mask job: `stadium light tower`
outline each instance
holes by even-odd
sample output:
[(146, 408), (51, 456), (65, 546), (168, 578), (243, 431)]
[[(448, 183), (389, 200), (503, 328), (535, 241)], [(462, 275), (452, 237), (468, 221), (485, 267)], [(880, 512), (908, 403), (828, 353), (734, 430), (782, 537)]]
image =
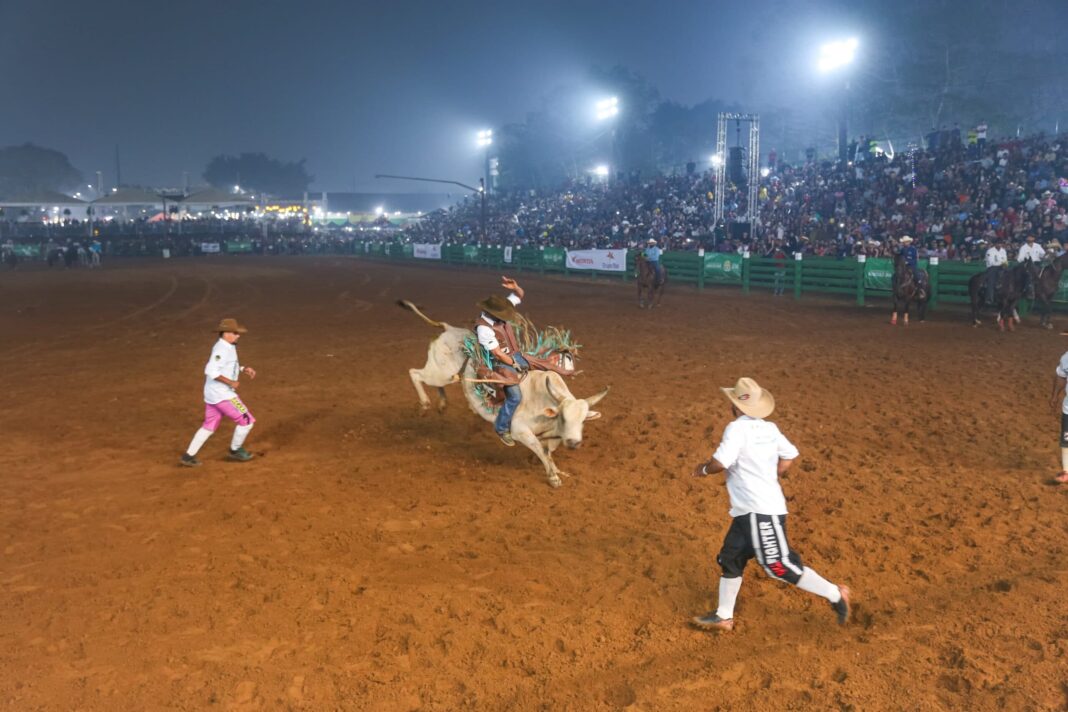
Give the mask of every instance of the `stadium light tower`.
[(614, 96), (600, 100), (596, 104), (596, 118), (600, 121), (615, 117), (619, 112), (619, 103), (618, 98)]
[(848, 71), (844, 69), (853, 63), (859, 46), (859, 41), (854, 38), (825, 43), (821, 46), (817, 66), (819, 71), (824, 74), (839, 70), (845, 72), (845, 84), (841, 104), (838, 125), (838, 138), (839, 160), (843, 163), (848, 162), (848, 130), (849, 96), (850, 91)]
[(483, 185), (487, 187), (491, 186), (490, 175), (490, 148), (493, 143), (493, 133), (492, 129), (485, 129), (478, 132), (476, 140), (477, 146), (483, 149), (483, 169), (484, 173), (483, 180)]

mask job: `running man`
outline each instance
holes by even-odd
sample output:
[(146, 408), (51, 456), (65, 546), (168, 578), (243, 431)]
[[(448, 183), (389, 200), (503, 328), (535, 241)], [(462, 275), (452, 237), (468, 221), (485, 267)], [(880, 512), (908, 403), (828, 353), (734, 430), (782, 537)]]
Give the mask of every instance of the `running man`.
[(734, 626), (734, 607), (741, 587), (744, 568), (754, 556), (770, 577), (827, 599), (841, 624), (847, 623), (850, 612), (850, 592), (847, 587), (830, 583), (813, 570), (803, 565), (797, 553), (790, 548), (786, 536), (786, 502), (777, 477), (786, 472), (799, 452), (773, 423), (764, 420), (775, 409), (774, 397), (750, 378), (740, 378), (734, 388), (721, 388), (730, 402), (735, 420), (726, 426), (722, 440), (711, 459), (699, 465), (691, 475), (702, 477), (727, 470), (726, 485), (730, 501), (732, 521), (717, 560), (723, 572), (719, 582), (718, 609), (693, 620), (694, 625), (705, 630), (730, 631)]
[(212, 350), (204, 371), (206, 377), (204, 386), (205, 418), (179, 463), (183, 466), (194, 467), (203, 464), (195, 457), (199, 450), (215, 432), (224, 415), (234, 421), (236, 426), (229, 449), (229, 459), (244, 462), (253, 459), (253, 455), (243, 448), (243, 444), (256, 420), (237, 394), (239, 374), (245, 374), (251, 379), (255, 378), (256, 372), (253, 368), (239, 365), (236, 343), (247, 330), (230, 317), (222, 320), (216, 328), (219, 338)]
[[(1064, 396), (1061, 406), (1060, 445), (1062, 470), (1054, 479), (1057, 483), (1068, 484), (1068, 396), (1065, 392), (1068, 379), (1068, 351), (1062, 355), (1056, 368), (1053, 383), (1053, 388), (1050, 399), (1050, 407), (1056, 412), (1058, 397)], [(1061, 332), (1061, 336), (1068, 336), (1068, 332)]]

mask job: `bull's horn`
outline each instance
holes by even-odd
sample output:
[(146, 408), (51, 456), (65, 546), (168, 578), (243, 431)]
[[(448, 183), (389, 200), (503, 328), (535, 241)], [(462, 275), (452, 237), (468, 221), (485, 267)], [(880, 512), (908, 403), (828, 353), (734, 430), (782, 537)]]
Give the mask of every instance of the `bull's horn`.
[(549, 395), (555, 402), (559, 403), (562, 399), (554, 392), (552, 384), (553, 382), (552, 374), (549, 374), (545, 379), (545, 384)]
[(591, 407), (599, 403), (608, 393), (611, 387), (606, 387), (605, 389), (598, 393), (586, 399), (587, 404)]

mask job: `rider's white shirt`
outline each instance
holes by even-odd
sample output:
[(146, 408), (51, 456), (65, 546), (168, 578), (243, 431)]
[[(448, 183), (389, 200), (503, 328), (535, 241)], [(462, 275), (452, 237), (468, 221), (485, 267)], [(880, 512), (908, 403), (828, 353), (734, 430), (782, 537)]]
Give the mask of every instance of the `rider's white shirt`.
[[(497, 349), (500, 345), (491, 326), (494, 322), (493, 318), (482, 312), (480, 318), (484, 323), (476, 325), (476, 335), (480, 344), (489, 351)], [(507, 298), (514, 306), (518, 306), (521, 302), (520, 298), (512, 292)]]
[[(1068, 378), (1068, 351), (1061, 358), (1056, 369), (1056, 376), (1063, 378)], [(1068, 391), (1067, 390), (1062, 406), (1062, 414), (1068, 414)]]
[(991, 247), (986, 251), (985, 262), (987, 267), (1005, 266), (1008, 262), (1007, 252), (1004, 248)]
[(215, 379), (219, 376), (223, 376), (231, 380), (238, 380), (240, 369), (236, 346), (220, 338), (214, 346), (204, 370), (205, 375), (204, 396), (206, 404), (215, 404), (238, 397), (236, 391), (230, 386)]
[(742, 415), (726, 426), (722, 440), (713, 456), (722, 465), (727, 468), (726, 484), (730, 501), (730, 516), (735, 517), (750, 513), (787, 515), (786, 501), (778, 481), (777, 467), (780, 459), (791, 460), (798, 456), (798, 450), (781, 432), (774, 423)]
[(1017, 257), (1017, 262), (1022, 262), (1028, 258), (1036, 262), (1041, 262), (1045, 256), (1045, 250), (1038, 243), (1030, 244), (1024, 243), (1019, 249)]

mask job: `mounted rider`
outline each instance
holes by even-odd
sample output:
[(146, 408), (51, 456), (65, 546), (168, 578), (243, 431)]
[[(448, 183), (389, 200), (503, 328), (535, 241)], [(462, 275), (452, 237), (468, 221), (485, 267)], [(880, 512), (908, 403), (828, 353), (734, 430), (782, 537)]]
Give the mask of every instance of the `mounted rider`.
[(985, 252), (985, 262), (987, 269), (985, 275), (984, 287), (986, 292), (986, 301), (989, 306), (995, 304), (996, 298), (997, 286), (1008, 263), (1008, 258), (1003, 239), (999, 239), (995, 244), (990, 246)]
[[(1023, 264), (1027, 261), (1033, 262), (1035, 267), (1035, 273), (1039, 270), (1043, 261), (1046, 256), (1046, 250), (1040, 245), (1036, 244), (1036, 239), (1034, 234), (1028, 234), (1025, 243), (1019, 248), (1017, 256), (1017, 262)], [(1026, 278), (1026, 297), (1030, 299), (1035, 299), (1035, 286), (1031, 269), (1025, 272)]]
[(660, 259), (662, 251), (659, 247), (656, 239), (651, 237), (647, 241), (647, 245), (644, 251), (645, 258), (654, 270), (655, 278), (654, 284), (658, 286), (663, 283), (664, 277), (663, 269), (660, 263)]
[(518, 319), (516, 308), (521, 302), (525, 292), (514, 279), (502, 276), (502, 286), (511, 292), (505, 299), (495, 294), (477, 303), (482, 310), (474, 329), (479, 343), (492, 357), (496, 366), (495, 371), (514, 376), (517, 382), (504, 386), (505, 398), (497, 415), (494, 425), (495, 432), (504, 444), (511, 447), (515, 444), (510, 432), (512, 419), (522, 399), (521, 390), (518, 384), (519, 376), (529, 370), (530, 366), (520, 349), (519, 340), (512, 323)]
[(914, 281), (918, 289), (923, 292), (926, 292), (926, 273), (918, 267), (918, 252), (916, 248), (913, 244), (913, 237), (906, 235), (898, 240), (902, 246), (899, 252), (899, 254), (910, 269)]

